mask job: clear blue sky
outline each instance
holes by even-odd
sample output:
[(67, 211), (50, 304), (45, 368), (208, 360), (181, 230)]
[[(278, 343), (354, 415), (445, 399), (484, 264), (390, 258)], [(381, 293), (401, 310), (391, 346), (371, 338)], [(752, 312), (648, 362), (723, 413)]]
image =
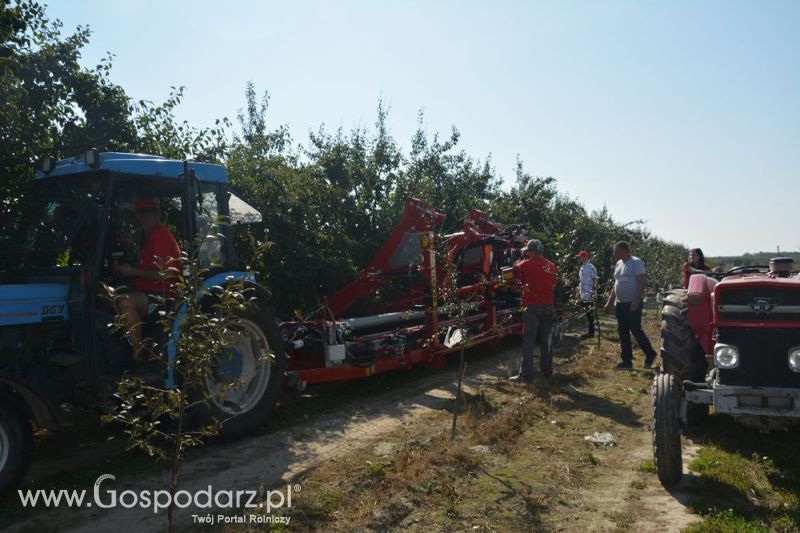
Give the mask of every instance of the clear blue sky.
[(83, 62), (92, 66), (108, 50), (116, 55), (112, 77), (132, 98), (163, 101), (172, 86), (186, 86), (186, 96), (178, 116), (196, 126), (208, 126), (218, 117), (234, 118), (244, 102), (245, 83), (252, 80), (258, 92), (270, 91), (272, 125), (287, 124), (296, 141), (305, 142), (309, 129), (372, 126), (379, 97), (390, 106), (389, 130), (406, 150), (422, 108), (428, 131), (447, 134), (453, 123), (462, 133), (462, 148), (477, 158), (491, 154), (498, 172), (510, 182), (517, 153), (531, 174), (556, 177), (560, 190), (578, 199), (591, 210), (605, 206), (618, 221), (644, 219), (654, 234), (718, 255), (764, 250), (800, 251), (800, 1), (673, 1), (667, 2), (401, 1), (137, 1), (57, 0), (49, 2), (49, 16), (63, 20), (66, 29), (88, 24), (94, 33)]

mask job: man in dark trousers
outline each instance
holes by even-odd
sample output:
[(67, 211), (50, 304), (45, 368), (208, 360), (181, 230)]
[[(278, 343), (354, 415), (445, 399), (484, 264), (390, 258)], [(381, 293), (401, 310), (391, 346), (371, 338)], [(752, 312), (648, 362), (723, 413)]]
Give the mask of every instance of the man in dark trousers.
[(634, 336), (639, 346), (645, 354), (644, 368), (650, 368), (657, 355), (641, 326), (643, 296), (646, 285), (646, 270), (644, 262), (637, 257), (631, 255), (628, 243), (624, 241), (620, 241), (614, 244), (613, 252), (617, 261), (614, 272), (614, 285), (610, 296), (605, 306), (606, 311), (614, 310), (617, 319), (622, 361), (615, 368), (622, 370), (633, 369), (633, 355), (630, 334)]
[(518, 375), (509, 378), (513, 381), (531, 382), (533, 378), (534, 370), (533, 363), (534, 347), (537, 342), (541, 349), (540, 367), (542, 375), (549, 378), (552, 374), (552, 349), (551, 334), (556, 318), (553, 290), (557, 281), (557, 266), (543, 257), (543, 245), (539, 240), (533, 239), (528, 241), (524, 248), (525, 258), (516, 264), (515, 268), (523, 287), (522, 304), (525, 308), (523, 319), (524, 330), (521, 366)]

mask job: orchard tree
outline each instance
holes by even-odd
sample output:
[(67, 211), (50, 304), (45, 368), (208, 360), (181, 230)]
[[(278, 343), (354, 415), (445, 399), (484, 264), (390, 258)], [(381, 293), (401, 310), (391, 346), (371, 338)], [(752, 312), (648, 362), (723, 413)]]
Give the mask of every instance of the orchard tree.
[(405, 197), (410, 196), (422, 199), (432, 204), (436, 210), (445, 215), (445, 228), (449, 231), (458, 231), (466, 213), (473, 208), (488, 211), (494, 200), (500, 195), (500, 182), (491, 163), (490, 155), (484, 162), (474, 159), (462, 150), (456, 151), (460, 137), (459, 131), (453, 126), (448, 137), (442, 140), (437, 132), (431, 139), (424, 128), (424, 115), (421, 111), (418, 116), (418, 127), (412, 138), (410, 151), (404, 171), (400, 174), (394, 196), (394, 206), (402, 206)]
[(13, 201), (19, 188), (33, 176), (35, 161), (46, 155), (58, 156), (80, 144), (102, 148), (109, 146), (127, 148), (135, 143), (136, 131), (128, 119), (130, 111), (129, 101), (123, 90), (109, 81), (110, 58), (104, 58), (95, 68), (84, 68), (79, 63), (81, 49), (89, 42), (89, 28), (78, 27), (72, 35), (62, 36), (62, 23), (48, 20), (42, 6), (34, 2), (17, 1), (13, 6), (9, 0), (1, 0), (0, 5), (0, 98), (4, 105), (0, 106), (0, 171), (3, 175), (2, 196), (7, 203)]
[(10, 209), (22, 186), (33, 177), (37, 161), (45, 156), (60, 158), (79, 154), (92, 147), (105, 151), (146, 152), (178, 158), (190, 157), (207, 161), (218, 160), (224, 155), (226, 120), (218, 121), (213, 128), (197, 129), (186, 123), (177, 123), (173, 113), (182, 96), (182, 88), (175, 88), (165, 103), (157, 105), (147, 101), (133, 102), (122, 88), (111, 81), (112, 55), (106, 55), (93, 68), (81, 65), (81, 55), (91, 36), (90, 28), (78, 26), (73, 33), (64, 35), (62, 22), (47, 18), (44, 6), (32, 1), (0, 0), (0, 154), (0, 201), (4, 210)]

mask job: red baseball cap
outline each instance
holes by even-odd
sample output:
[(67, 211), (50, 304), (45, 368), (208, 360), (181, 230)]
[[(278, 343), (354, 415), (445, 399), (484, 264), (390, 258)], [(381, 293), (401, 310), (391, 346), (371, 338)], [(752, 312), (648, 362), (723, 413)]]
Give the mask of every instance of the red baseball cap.
[(136, 203), (134, 207), (134, 212), (138, 213), (139, 212), (148, 210), (159, 211), (159, 206), (158, 201), (151, 197), (144, 197), (139, 199)]
[(590, 257), (590, 255), (586, 250), (582, 250), (575, 256), (578, 258), (586, 258)]

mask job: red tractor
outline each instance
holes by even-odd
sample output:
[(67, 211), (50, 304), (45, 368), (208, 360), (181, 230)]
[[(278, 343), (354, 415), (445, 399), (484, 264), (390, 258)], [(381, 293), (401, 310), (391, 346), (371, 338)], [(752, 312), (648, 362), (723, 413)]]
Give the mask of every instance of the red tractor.
[(770, 260), (769, 266), (740, 266), (719, 274), (695, 274), (690, 278), (687, 290), (674, 290), (666, 296), (662, 313), (661, 340), (662, 369), (654, 378), (652, 390), (653, 400), (652, 432), (654, 454), (659, 480), (666, 486), (678, 483), (682, 475), (682, 463), (680, 430), (700, 421), (713, 409), (714, 414), (727, 414), (746, 426), (765, 432), (784, 427), (800, 419), (800, 276), (793, 269), (793, 259), (783, 257)]

